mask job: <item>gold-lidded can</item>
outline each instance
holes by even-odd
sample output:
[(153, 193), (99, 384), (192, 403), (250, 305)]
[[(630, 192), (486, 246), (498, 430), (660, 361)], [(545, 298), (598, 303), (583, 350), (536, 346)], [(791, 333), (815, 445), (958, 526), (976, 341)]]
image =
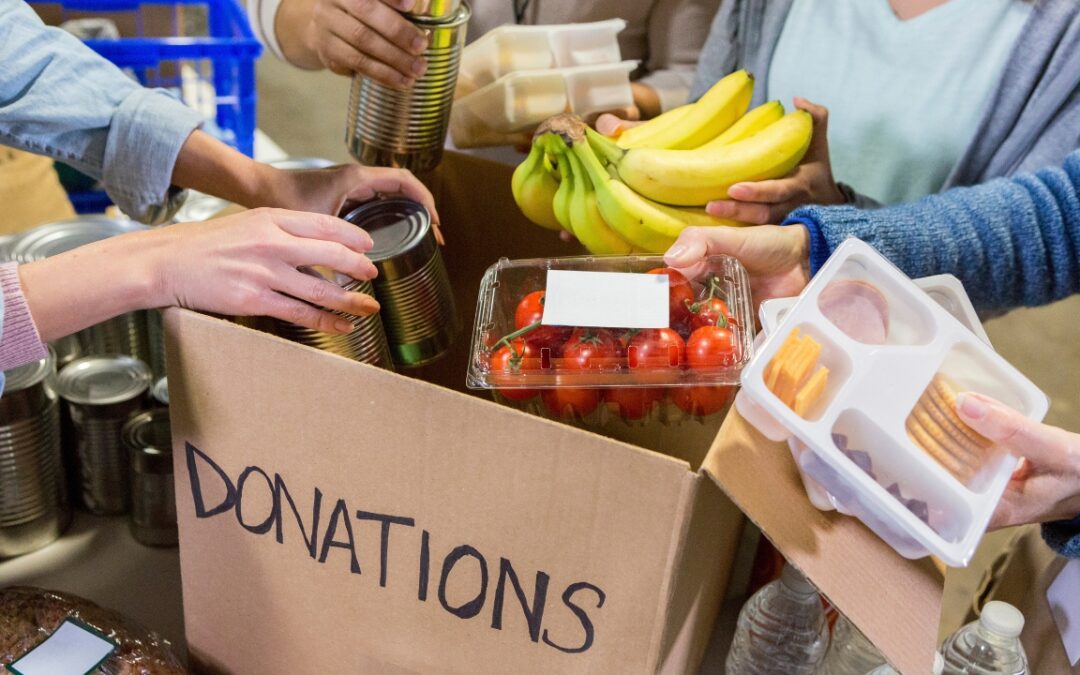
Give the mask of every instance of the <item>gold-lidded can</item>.
[(448, 351), (461, 327), (454, 301), (453, 292), (435, 235), (430, 215), (423, 205), (405, 198), (390, 198), (368, 202), (347, 213), (343, 219), (367, 231), (373, 241), (373, 247), (367, 254), (379, 273), (372, 283), (394, 362), (401, 367), (419, 367), (435, 361)]
[[(353, 326), (353, 331), (347, 334), (330, 334), (286, 321), (276, 320), (276, 330), (281, 337), (361, 362), (388, 369), (393, 369), (393, 362), (386, 334), (378, 313), (362, 317), (331, 310), (334, 314), (350, 322)], [(340, 274), (333, 274), (320, 268), (304, 267), (300, 271), (315, 276), (320, 276), (339, 285), (346, 291), (363, 293), (375, 297), (371, 281), (356, 280)]]

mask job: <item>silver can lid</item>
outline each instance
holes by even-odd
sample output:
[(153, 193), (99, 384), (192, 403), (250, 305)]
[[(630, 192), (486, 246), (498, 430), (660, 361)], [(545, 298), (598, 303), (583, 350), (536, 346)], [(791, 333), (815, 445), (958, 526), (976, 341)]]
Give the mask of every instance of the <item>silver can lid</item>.
[(437, 247), (431, 227), (431, 218), (425, 207), (417, 202), (403, 198), (392, 198), (368, 202), (354, 209), (343, 218), (367, 231), (373, 241), (372, 249), (366, 254), (379, 270), (377, 282), (397, 279), (408, 275), (428, 262)]
[(269, 165), (279, 169), (286, 170), (321, 169), (337, 165), (337, 163), (325, 158), (306, 157), (289, 158), (268, 162)]
[(151, 389), (151, 394), (155, 401), (163, 405), (168, 406), (169, 404), (169, 394), (167, 378), (163, 376), (154, 383)]
[(15, 260), (13, 252), (14, 247), (20, 238), (20, 235), (5, 235), (0, 237), (0, 262), (9, 262)]
[(13, 246), (11, 254), (12, 259), (24, 263), (36, 261), (71, 250), (84, 245), (125, 233), (145, 230), (150, 228), (134, 221), (114, 219), (103, 216), (84, 216), (78, 218), (46, 224), (24, 233)]
[(61, 397), (72, 403), (87, 405), (107, 405), (128, 401), (144, 393), (149, 387), (152, 376), (149, 367), (142, 361), (128, 356), (114, 355), (86, 357), (73, 361), (61, 371), (57, 379), (57, 389)]
[(28, 363), (4, 372), (4, 393), (13, 393), (28, 388), (41, 382), (54, 372), (55, 354), (50, 345), (46, 358)]
[(172, 444), (169, 412), (167, 408), (158, 408), (132, 415), (124, 425), (121, 434), (124, 443), (132, 454), (131, 459), (137, 471), (148, 473), (172, 473)]

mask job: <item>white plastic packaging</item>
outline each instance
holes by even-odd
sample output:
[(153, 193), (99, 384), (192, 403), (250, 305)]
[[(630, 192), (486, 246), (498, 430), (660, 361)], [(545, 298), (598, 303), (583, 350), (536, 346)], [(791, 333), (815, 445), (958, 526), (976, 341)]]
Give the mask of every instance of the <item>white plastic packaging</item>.
[(508, 24), (496, 27), (463, 49), (457, 91), (460, 97), (487, 85), (512, 72), (589, 65), (612, 64), (622, 60), (617, 36), (626, 26), (625, 20), (616, 18), (592, 23), (551, 25), (520, 25)]
[(455, 147), (466, 148), (506, 144), (513, 134), (530, 131), (547, 118), (568, 111), (583, 115), (622, 109), (633, 104), (630, 75), (637, 67), (636, 60), (612, 63), (512, 72), (455, 101), (450, 120), (450, 131)]
[[(900, 554), (912, 559), (934, 554), (953, 567), (968, 563), (1019, 459), (994, 448), (979, 457), (978, 471), (963, 482), (909, 437), (904, 425), (937, 374), (947, 376), (963, 391), (975, 391), (999, 400), (1034, 420), (1041, 420), (1050, 406), (1046, 395), (869, 245), (852, 238), (840, 246), (775, 327), (742, 374), (742, 389), (735, 402), (741, 414), (771, 440), (789, 441), (813, 504), (822, 509), (833, 508), (860, 519)], [(823, 346), (819, 362), (829, 369), (828, 385), (819, 401), (800, 417), (765, 385), (764, 373), (783, 342), (797, 328)], [(881, 344), (867, 344), (848, 335), (822, 313), (818, 298), (836, 281), (872, 288), (884, 299), (887, 332)], [(869, 467), (855, 463), (855, 450)]]

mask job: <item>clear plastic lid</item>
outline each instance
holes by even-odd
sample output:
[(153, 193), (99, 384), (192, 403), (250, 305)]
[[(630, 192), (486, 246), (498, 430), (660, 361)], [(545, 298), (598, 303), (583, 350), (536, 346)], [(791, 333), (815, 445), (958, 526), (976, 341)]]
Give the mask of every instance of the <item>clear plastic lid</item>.
[(738, 260), (725, 256), (715, 256), (689, 270), (678, 271), (666, 268), (660, 256), (614, 256), (500, 261), (488, 270), (481, 283), (467, 382), (469, 388), (507, 391), (518, 389), (617, 387), (688, 387), (737, 385), (742, 368), (752, 354), (754, 336), (748, 277)]

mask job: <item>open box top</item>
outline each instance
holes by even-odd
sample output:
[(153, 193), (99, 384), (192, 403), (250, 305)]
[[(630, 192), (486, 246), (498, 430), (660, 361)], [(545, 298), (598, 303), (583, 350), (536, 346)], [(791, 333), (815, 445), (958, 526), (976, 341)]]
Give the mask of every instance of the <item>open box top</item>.
[[(346, 660), (365, 672), (692, 672), (702, 655), (739, 531), (726, 525), (738, 516), (717, 485), (902, 672), (929, 672), (936, 643), (943, 580), (929, 561), (905, 561), (855, 519), (816, 510), (808, 501), (788, 450), (760, 436), (733, 413), (715, 440), (688, 441), (677, 459), (515, 411), (489, 401), (292, 343), (231, 323), (184, 310), (169, 310), (166, 317), (186, 624), (193, 658), (205, 669), (238, 672), (308, 672)], [(431, 180), (449, 242), (444, 254), (466, 325), (470, 323), (481, 275), (498, 256), (550, 255), (573, 249), (524, 221), (512, 204), (509, 167), (450, 153)], [(412, 375), (463, 390), (467, 348), (460, 343), (456, 355)], [(488, 575), (486, 599), (475, 603), (482, 570)], [(316, 494), (321, 502), (319, 525), (311, 525)], [(543, 594), (547, 610), (537, 619), (537, 599)]]

